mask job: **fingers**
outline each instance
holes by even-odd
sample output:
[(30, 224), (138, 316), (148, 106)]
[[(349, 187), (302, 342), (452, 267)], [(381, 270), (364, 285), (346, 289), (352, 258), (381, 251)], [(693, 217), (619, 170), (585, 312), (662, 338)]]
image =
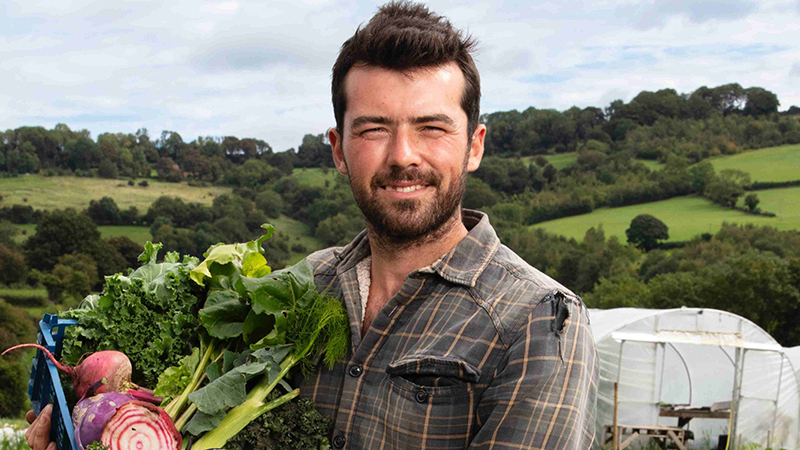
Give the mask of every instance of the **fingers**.
[(26, 413), (26, 419), (31, 425), (25, 431), (25, 437), (27, 441), (35, 428), (35, 422), (36, 416), (35, 411), (31, 410)]
[(27, 444), (34, 450), (46, 450), (50, 449), (50, 445), (56, 444), (50, 442), (50, 429), (51, 421), (52, 405), (47, 405), (41, 412), (26, 433)]
[(57, 444), (54, 442), (49, 442), (51, 443), (47, 446), (46, 450), (57, 450)]

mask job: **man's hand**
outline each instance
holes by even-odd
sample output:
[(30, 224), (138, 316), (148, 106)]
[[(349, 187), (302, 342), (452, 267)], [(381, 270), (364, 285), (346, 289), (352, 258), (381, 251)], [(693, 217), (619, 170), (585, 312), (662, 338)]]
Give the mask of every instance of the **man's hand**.
[(41, 412), (37, 418), (33, 410), (27, 412), (26, 418), (31, 425), (26, 431), (25, 435), (28, 445), (34, 450), (56, 450), (57, 446), (55, 442), (50, 442), (52, 404), (48, 404)]

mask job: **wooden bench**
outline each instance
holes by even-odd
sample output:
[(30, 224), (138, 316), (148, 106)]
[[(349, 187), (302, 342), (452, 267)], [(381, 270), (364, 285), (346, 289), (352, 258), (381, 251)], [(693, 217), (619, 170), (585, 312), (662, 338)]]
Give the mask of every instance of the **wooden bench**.
[[(693, 433), (691, 431), (676, 427), (660, 426), (617, 425), (617, 434), (622, 441), (619, 446), (619, 450), (623, 450), (634, 442), (638, 436), (653, 438), (660, 447), (665, 449), (669, 439), (681, 450), (686, 450), (686, 441), (694, 438)], [(613, 429), (613, 425), (606, 425), (606, 439), (605, 444), (612, 443), (614, 436)], [(626, 435), (630, 435), (626, 439), (622, 440)]]

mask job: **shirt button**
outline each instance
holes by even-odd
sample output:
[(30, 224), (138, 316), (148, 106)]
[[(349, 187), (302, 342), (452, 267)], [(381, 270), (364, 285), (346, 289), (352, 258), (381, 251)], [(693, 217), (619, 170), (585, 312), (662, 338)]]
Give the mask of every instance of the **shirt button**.
[(342, 435), (338, 435), (333, 438), (333, 443), (334, 447), (339, 448), (343, 448), (346, 442), (346, 438)]
[(359, 365), (354, 365), (349, 368), (349, 374), (350, 376), (355, 378), (360, 376), (363, 372), (363, 368)]
[(425, 403), (428, 398), (428, 394), (423, 390), (421, 390), (416, 392), (415, 397), (416, 401), (420, 403)]

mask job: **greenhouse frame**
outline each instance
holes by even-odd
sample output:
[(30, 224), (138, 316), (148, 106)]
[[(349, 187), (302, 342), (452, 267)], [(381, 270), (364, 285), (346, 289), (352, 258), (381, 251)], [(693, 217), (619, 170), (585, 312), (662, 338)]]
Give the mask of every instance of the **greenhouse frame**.
[(608, 442), (614, 420), (614, 385), (618, 385), (617, 424), (682, 428), (690, 430), (694, 436), (687, 446), (711, 448), (723, 442), (731, 450), (754, 444), (767, 448), (799, 449), (800, 399), (798, 395), (798, 373), (790, 358), (800, 353), (786, 350), (758, 325), (738, 315), (713, 309), (687, 308), (664, 310), (621, 308), (608, 310), (590, 309), (590, 321), (598, 351), (599, 371), (596, 447)]

